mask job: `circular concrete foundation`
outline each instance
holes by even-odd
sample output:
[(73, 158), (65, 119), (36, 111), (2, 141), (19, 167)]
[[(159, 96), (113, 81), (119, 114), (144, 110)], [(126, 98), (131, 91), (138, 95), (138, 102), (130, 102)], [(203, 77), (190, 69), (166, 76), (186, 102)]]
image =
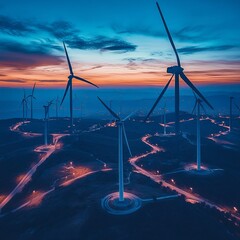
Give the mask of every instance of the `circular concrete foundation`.
[(124, 192), (124, 201), (119, 201), (119, 193), (117, 192), (113, 193), (112, 193), (103, 198), (101, 202), (102, 206), (102, 208), (108, 212), (109, 213), (115, 215), (123, 215), (130, 214), (136, 211), (141, 207), (142, 203), (141, 199), (135, 195), (127, 192)]
[(223, 170), (224, 169), (213, 169), (209, 168), (206, 166), (202, 165), (200, 170), (197, 169), (197, 165), (193, 163), (194, 164), (189, 164), (185, 165), (184, 169), (185, 169), (187, 173), (196, 175), (205, 176), (213, 174), (217, 174), (216, 173)]
[(199, 170), (195, 169), (190, 169), (192, 170), (189, 170), (190, 175), (191, 174), (205, 176), (206, 175), (210, 175), (214, 173), (214, 170), (210, 169), (203, 169)]

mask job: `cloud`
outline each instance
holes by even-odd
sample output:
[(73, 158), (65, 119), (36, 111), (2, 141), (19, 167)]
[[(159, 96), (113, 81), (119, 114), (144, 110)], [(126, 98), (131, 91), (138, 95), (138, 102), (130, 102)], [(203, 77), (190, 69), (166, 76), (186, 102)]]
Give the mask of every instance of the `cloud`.
[(22, 44), (16, 41), (0, 41), (0, 63), (2, 67), (9, 67), (19, 69), (23, 69), (41, 66), (57, 65), (63, 62), (63, 60), (61, 57), (53, 55), (51, 51), (51, 46), (42, 45), (41, 43)]
[(65, 80), (54, 80), (50, 79), (52, 80), (36, 80), (36, 82), (47, 83), (63, 83), (67, 81)]
[(80, 31), (72, 24), (70, 22), (64, 21), (56, 21), (50, 24), (39, 24), (38, 27), (39, 29), (47, 32), (59, 40), (64, 41), (67, 43), (70, 48), (73, 48), (83, 50), (98, 50), (102, 51), (123, 52), (135, 51), (136, 49), (136, 45), (134, 45), (126, 41), (120, 39), (108, 37), (106, 36), (99, 36), (91, 37), (87, 38), (80, 35)]
[(13, 83), (25, 83), (28, 81), (17, 79), (10, 79), (6, 80), (8, 79), (4, 80), (1, 79), (0, 82)]
[[(186, 26), (178, 30), (170, 29), (171, 34), (173, 38), (173, 40), (181, 42), (194, 42), (197, 40), (199, 42), (207, 41), (215, 39), (218, 37), (218, 33), (215, 28), (213, 32), (213, 30), (209, 25), (208, 28), (207, 28), (203, 26), (199, 25), (195, 26)], [(159, 26), (159, 29), (155, 29), (155, 28), (151, 26), (137, 25), (128, 26), (112, 25), (111, 27), (114, 32), (118, 34), (136, 35), (140, 35), (154, 37), (163, 38), (167, 38), (167, 34), (163, 26)]]
[(83, 72), (85, 71), (89, 71), (97, 69), (104, 67), (103, 65), (98, 65), (85, 69), (80, 70)]
[[(99, 50), (102, 52), (107, 51), (121, 53), (132, 51), (135, 51), (137, 46), (121, 39), (104, 36), (94, 36), (86, 38), (81, 36), (79, 31), (72, 23), (65, 21), (55, 21), (51, 23), (38, 23), (34, 21), (28, 21), (24, 20), (20, 21), (13, 18), (8, 17), (4, 16), (0, 16), (0, 31), (3, 33), (16, 36), (25, 36), (30, 33), (37, 33), (40, 37), (41, 33), (46, 35), (46, 33), (52, 37), (56, 40), (65, 41), (70, 48), (85, 50)], [(54, 46), (56, 50), (64, 50), (56, 45), (52, 45), (52, 49)]]
[(65, 41), (71, 49), (72, 48), (84, 50), (99, 50), (103, 52), (105, 51), (109, 51), (124, 52), (135, 51), (137, 47), (137, 46), (123, 40), (114, 38), (111, 38), (103, 36), (98, 36), (93, 38), (87, 39), (82, 38), (78, 36), (74, 36), (71, 38), (67, 38)]
[(34, 29), (32, 24), (24, 21), (20, 21), (6, 16), (1, 15), (0, 18), (0, 31), (2, 31), (4, 33), (15, 36), (22, 36), (26, 34), (26, 33), (30, 33), (34, 32)]
[(64, 40), (64, 39), (69, 37), (76, 36), (79, 32), (79, 30), (74, 27), (70, 22), (64, 21), (54, 21), (54, 22), (46, 24), (38, 24), (37, 27), (41, 30), (45, 31), (49, 33), (53, 36), (58, 39)]
[(178, 52), (184, 54), (192, 54), (200, 52), (217, 51), (222, 51), (229, 50), (235, 48), (235, 46), (231, 45), (220, 45), (218, 46), (211, 46), (203, 47), (197, 46), (193, 46), (181, 48), (178, 49)]
[(202, 42), (212, 40), (216, 38), (217, 34), (216, 28), (215, 30), (211, 29), (209, 25), (207, 29), (205, 26), (198, 25), (196, 26), (186, 26), (182, 28), (179, 30), (173, 32), (173, 38), (181, 42), (193, 42), (197, 41), (198, 42)]
[(112, 25), (111, 27), (114, 32), (118, 34), (130, 34), (141, 35), (157, 37), (162, 36), (164, 32), (162, 31), (164, 30), (154, 30), (152, 27), (148, 26), (140, 25), (128, 26)]
[(145, 66), (150, 63), (151, 64), (161, 64), (161, 61), (157, 59), (151, 58), (138, 57), (136, 58), (125, 58), (121, 60), (126, 61), (128, 61), (127, 65), (125, 66), (131, 70), (135, 70), (143, 66), (144, 64)]

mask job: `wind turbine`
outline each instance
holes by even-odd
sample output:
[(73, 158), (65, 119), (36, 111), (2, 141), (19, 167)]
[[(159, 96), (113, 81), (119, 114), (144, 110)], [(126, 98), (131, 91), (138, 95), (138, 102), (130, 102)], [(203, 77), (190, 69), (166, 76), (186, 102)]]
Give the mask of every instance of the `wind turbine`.
[(24, 95), (22, 101), (21, 100), (23, 115), (23, 121), (24, 123), (27, 117), (27, 99), (26, 94), (24, 89)]
[(31, 100), (30, 104), (31, 102), (31, 119), (33, 119), (33, 99), (36, 99), (34, 95), (35, 88), (36, 84), (36, 82), (35, 82), (32, 90), (31, 95), (30, 95), (26, 98), (30, 98)]
[(230, 97), (230, 109), (229, 124), (229, 130), (231, 133), (232, 127), (232, 116), (233, 102), (234, 97)]
[(200, 171), (201, 169), (201, 135), (200, 122), (201, 108), (203, 109), (205, 113), (206, 113), (205, 109), (202, 104), (202, 100), (198, 98), (195, 95), (196, 99), (195, 103), (192, 113), (194, 113), (196, 109), (197, 115), (197, 119), (196, 117), (197, 123), (197, 170)]
[(72, 93), (72, 79), (76, 79), (87, 83), (92, 85), (98, 88), (98, 86), (92, 83), (91, 82), (84, 79), (75, 75), (74, 75), (72, 67), (68, 54), (64, 41), (63, 44), (67, 60), (70, 73), (69, 77), (68, 75), (68, 80), (64, 95), (62, 100), (61, 105), (63, 104), (65, 98), (69, 88), (70, 88), (70, 114), (71, 126), (71, 130), (73, 127), (73, 110)]
[(178, 134), (180, 133), (179, 118), (179, 108), (180, 104), (179, 99), (179, 84), (180, 76), (184, 82), (198, 95), (200, 99), (202, 99), (212, 110), (213, 108), (211, 105), (206, 99), (193, 84), (187, 77), (184, 73), (184, 69), (181, 66), (181, 64), (179, 56), (176, 48), (169, 30), (159, 5), (158, 2), (156, 2), (158, 10), (162, 19), (164, 26), (168, 36), (168, 38), (173, 49), (176, 57), (177, 62), (177, 66), (168, 67), (167, 69), (167, 73), (171, 73), (172, 75), (170, 79), (167, 83), (151, 109), (146, 118), (147, 120), (154, 110), (156, 106), (163, 96), (167, 89), (174, 76), (175, 78), (175, 133)]
[(164, 122), (163, 120), (164, 124), (164, 135), (166, 135), (166, 113), (167, 109), (166, 106), (166, 102), (163, 109), (164, 117)]
[(124, 122), (134, 114), (135, 112), (122, 119), (112, 110), (98, 97), (98, 98), (100, 101), (104, 106), (116, 120), (118, 128), (118, 147), (119, 145), (118, 152), (118, 157), (119, 157), (118, 161), (119, 167), (118, 165), (119, 175), (119, 202), (124, 202), (124, 188), (123, 169), (123, 134), (125, 139), (125, 140), (130, 156), (132, 156), (132, 154), (129, 145), (125, 129)]
[(59, 102), (61, 101), (59, 101), (59, 97), (57, 97), (55, 101), (56, 109), (56, 118), (58, 118)]
[(48, 125), (49, 113), (49, 109), (53, 102), (54, 101), (50, 101), (49, 103), (48, 101), (48, 104), (43, 106), (44, 108), (45, 117), (44, 119), (45, 123), (44, 130), (44, 144), (47, 145), (48, 145)]
[(233, 113), (233, 102), (235, 106), (240, 112), (240, 109), (238, 105), (234, 102), (234, 97), (230, 97), (230, 110), (229, 125), (229, 131), (231, 132), (232, 131), (232, 127)]

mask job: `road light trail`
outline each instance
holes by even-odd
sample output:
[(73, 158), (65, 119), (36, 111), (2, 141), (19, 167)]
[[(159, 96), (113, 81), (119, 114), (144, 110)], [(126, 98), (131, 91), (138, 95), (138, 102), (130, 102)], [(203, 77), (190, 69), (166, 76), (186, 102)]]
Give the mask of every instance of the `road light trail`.
[[(51, 134), (53, 137), (53, 144), (48, 146), (42, 145), (34, 149), (35, 152), (45, 153), (44, 154), (41, 158), (38, 163), (33, 166), (25, 175), (18, 184), (6, 198), (0, 203), (0, 215), (1, 213), (2, 209), (16, 194), (21, 192), (26, 185), (28, 184), (31, 179), (33, 175), (37, 170), (37, 168), (41, 165), (56, 151), (58, 144), (59, 141), (62, 137), (70, 135), (68, 134)], [(70, 184), (79, 179), (98, 172), (102, 171), (102, 172), (114, 170), (111, 168), (106, 168), (106, 164), (107, 163), (101, 162), (104, 163), (104, 169), (89, 172), (83, 175), (76, 177), (65, 182), (59, 185), (60, 186), (65, 186)], [(21, 125), (31, 122), (18, 122), (10, 127), (10, 130), (16, 132), (23, 134), (25, 136), (29, 135), (34, 136), (42, 135), (40, 134), (30, 133), (26, 132), (21, 132), (19, 128)], [(15, 209), (16, 211), (30, 204), (30, 200), (19, 207), (20, 208)], [(89, 130), (86, 132), (91, 132), (93, 131), (100, 130), (100, 128), (93, 128)], [(55, 190), (55, 187), (50, 190), (44, 193), (45, 195)]]
[[(33, 150), (37, 152), (42, 152), (44, 153), (40, 160), (29, 170), (17, 185), (12, 191), (0, 204), (0, 214), (2, 209), (15, 195), (23, 190), (23, 189), (29, 182), (39, 166), (43, 164), (49, 157), (51, 155), (55, 152), (58, 141), (63, 137), (67, 135), (68, 134), (53, 134), (53, 141), (54, 145), (50, 145), (46, 146), (44, 145), (37, 147), (37, 148)], [(19, 132), (20, 131), (19, 128), (23, 123), (23, 122), (13, 125), (10, 129), (11, 131), (15, 131)]]
[(231, 212), (230, 210), (225, 207), (220, 206), (196, 194), (191, 193), (165, 181), (162, 177), (162, 175), (156, 175), (156, 174), (146, 170), (136, 164), (141, 159), (146, 157), (149, 155), (154, 154), (158, 152), (165, 151), (164, 149), (155, 145), (151, 144), (148, 140), (151, 136), (152, 135), (147, 135), (141, 138), (142, 142), (146, 144), (152, 148), (152, 151), (148, 153), (143, 154), (139, 156), (135, 156), (135, 157), (129, 159), (130, 164), (140, 173), (148, 177), (159, 184), (162, 184), (163, 187), (167, 187), (173, 191), (175, 191), (179, 194), (185, 196), (186, 200), (194, 200), (195, 202), (204, 203), (210, 207), (214, 207), (221, 212), (228, 212), (235, 218), (239, 221), (240, 221), (240, 216)]
[[(12, 210), (8, 213), (0, 215), (0, 217), (6, 216), (7, 214), (16, 212), (28, 206), (31, 206), (33, 201), (34, 203), (40, 199), (41, 200), (47, 195), (52, 192), (56, 190), (56, 186), (53, 186), (51, 189), (45, 192), (43, 192), (37, 196), (20, 205), (20, 206)], [(94, 171), (89, 172), (66, 181), (58, 185), (58, 187), (65, 187), (71, 184), (77, 180), (81, 179), (88, 176), (101, 172), (106, 172), (114, 170), (111, 168), (104, 168), (106, 169), (102, 169)]]

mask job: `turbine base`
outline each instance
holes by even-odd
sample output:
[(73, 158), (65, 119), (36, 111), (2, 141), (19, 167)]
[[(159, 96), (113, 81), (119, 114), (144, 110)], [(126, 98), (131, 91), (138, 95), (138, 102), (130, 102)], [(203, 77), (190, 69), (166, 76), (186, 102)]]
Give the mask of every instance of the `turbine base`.
[(119, 193), (117, 192), (113, 193), (112, 193), (103, 198), (101, 202), (102, 208), (109, 213), (115, 215), (125, 215), (130, 214), (136, 211), (141, 207), (142, 203), (141, 199), (135, 195), (127, 192), (124, 192), (124, 201), (119, 201)]
[(190, 174), (202, 176), (210, 175), (214, 174), (218, 171), (222, 171), (224, 169), (212, 169), (202, 165), (201, 167), (202, 168), (198, 170), (196, 164), (189, 164), (185, 166), (185, 170)]

